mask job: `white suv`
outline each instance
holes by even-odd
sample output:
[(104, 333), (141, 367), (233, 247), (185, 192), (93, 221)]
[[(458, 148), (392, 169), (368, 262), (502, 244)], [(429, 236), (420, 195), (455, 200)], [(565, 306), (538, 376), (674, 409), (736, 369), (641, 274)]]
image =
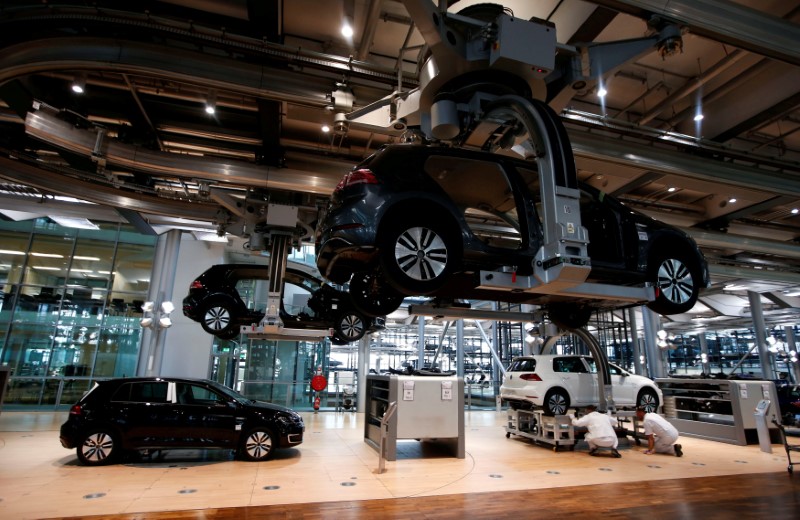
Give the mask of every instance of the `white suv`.
[[(534, 406), (543, 407), (547, 415), (565, 414), (570, 407), (581, 407), (591, 404), (598, 405), (598, 381), (596, 365), (592, 357), (577, 355), (536, 355), (514, 358), (506, 373), (500, 391), (501, 399), (514, 409), (527, 408)], [(641, 406), (648, 412), (656, 411), (663, 400), (662, 393), (651, 379), (630, 373), (616, 365), (609, 363), (611, 375), (612, 395), (615, 406), (622, 408)]]

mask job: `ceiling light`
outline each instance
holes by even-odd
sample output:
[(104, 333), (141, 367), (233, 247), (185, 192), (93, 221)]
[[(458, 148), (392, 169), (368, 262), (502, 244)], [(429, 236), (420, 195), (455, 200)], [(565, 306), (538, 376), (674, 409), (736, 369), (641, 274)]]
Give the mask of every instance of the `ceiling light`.
[(31, 252), (30, 255), (35, 257), (46, 258), (64, 258), (64, 255), (59, 254), (47, 253), (43, 253)]
[(737, 199), (733, 197), (731, 198), (729, 198), (728, 203), (736, 203), (737, 201)]
[(330, 127), (326, 124), (324, 124), (323, 126), (322, 124), (321, 131), (324, 133), (329, 133), (330, 131)]
[(75, 76), (71, 86), (72, 91), (77, 94), (83, 94), (85, 91), (86, 82), (86, 78), (85, 73), (77, 73)]
[(196, 240), (202, 241), (213, 242), (227, 243), (228, 239), (226, 235), (221, 236), (214, 232), (206, 232), (196, 231), (192, 233)]
[(600, 85), (597, 92), (597, 96), (601, 98), (604, 98), (607, 94), (608, 93), (606, 89), (601, 85)]
[(100, 261), (100, 257), (80, 256), (77, 255), (72, 257), (75, 260), (94, 261)]
[(350, 23), (346, 20), (342, 23), (341, 34), (347, 38), (352, 38), (352, 37), (354, 33), (353, 29)]
[(13, 250), (0, 250), (0, 254), (13, 255), (25, 255), (25, 252), (21, 251)]
[(693, 118), (695, 122), (698, 122), (703, 120), (704, 119), (704, 115), (701, 113), (697, 113)]
[(207, 100), (205, 106), (205, 112), (210, 115), (215, 114), (216, 110), (217, 98), (216, 100), (217, 95), (215, 90), (210, 90), (208, 94)]
[(42, 270), (55, 271), (59, 271), (62, 269), (59, 267), (37, 266), (33, 266), (33, 269)]
[(796, 213), (800, 212), (800, 209), (796, 208), (793, 208), (791, 211), (792, 214), (798, 214)]
[(669, 187), (667, 191), (671, 193), (676, 191), (677, 188), (673, 187)]
[(354, 0), (343, 0), (343, 16), (341, 29), (341, 33), (345, 38), (350, 39), (353, 37), (354, 32), (353, 28), (354, 22), (354, 18), (355, 4)]

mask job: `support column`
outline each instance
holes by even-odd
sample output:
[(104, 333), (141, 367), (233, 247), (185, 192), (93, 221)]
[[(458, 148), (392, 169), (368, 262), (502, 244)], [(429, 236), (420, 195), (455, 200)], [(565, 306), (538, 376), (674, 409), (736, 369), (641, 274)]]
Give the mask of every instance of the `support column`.
[(458, 377), (463, 378), (465, 374), (464, 373), (464, 323), (463, 319), (458, 319), (456, 322), (456, 346), (457, 350), (456, 355), (456, 372)]
[(418, 355), (417, 370), (424, 370), (425, 344), (425, 316), (418, 316)]
[(366, 382), (368, 371), (370, 351), (369, 344), (369, 335), (364, 335), (358, 342), (357, 382), (356, 403), (357, 410), (361, 412), (366, 412)]
[(636, 375), (641, 375), (645, 374), (644, 363), (643, 365), (641, 354), (641, 348), (639, 343), (638, 330), (635, 308), (632, 307), (628, 309), (628, 319), (630, 324), (631, 334), (631, 339), (632, 351), (634, 359), (634, 371)]
[(748, 291), (748, 296), (756, 339), (762, 375), (763, 379), (768, 380), (774, 379), (774, 369), (770, 355), (767, 349), (766, 332), (766, 327), (764, 319), (761, 297), (759, 293), (752, 291)]
[[(137, 370), (137, 376), (153, 376), (160, 375), (164, 352), (164, 347), (167, 330), (159, 328), (158, 319), (162, 302), (172, 301), (173, 291), (173, 282), (176, 271), (182, 231), (178, 230), (172, 230), (158, 237), (148, 293), (148, 300), (154, 303), (153, 315), (155, 319), (151, 328), (143, 328), (142, 333)], [(175, 305), (176, 311), (179, 305)]]
[(647, 307), (641, 306), (642, 312), (644, 336), (644, 342), (648, 372), (647, 376), (653, 378), (665, 377), (665, 372), (663, 360), (660, 349), (657, 344), (657, 335), (660, 325), (658, 315)]
[(701, 354), (702, 368), (702, 373), (709, 376), (711, 372), (710, 367), (708, 347), (707, 341), (705, 333), (702, 333), (697, 336), (700, 347)]
[[(785, 333), (788, 352), (794, 352), (794, 355), (790, 354), (790, 359), (793, 358), (797, 359), (798, 356), (797, 349), (796, 339), (793, 326), (785, 326)], [(789, 361), (791, 369), (790, 373), (793, 378), (793, 384), (800, 384), (800, 363)]]

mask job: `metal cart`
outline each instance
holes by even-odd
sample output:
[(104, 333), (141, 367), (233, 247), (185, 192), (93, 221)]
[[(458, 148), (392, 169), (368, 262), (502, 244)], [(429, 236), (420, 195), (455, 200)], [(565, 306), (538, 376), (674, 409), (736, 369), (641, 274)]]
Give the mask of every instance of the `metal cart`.
[(530, 439), (537, 443), (549, 444), (553, 446), (553, 451), (557, 451), (560, 446), (568, 447), (570, 450), (574, 450), (575, 441), (574, 430), (570, 419), (565, 415), (546, 416), (543, 410), (509, 410), (506, 431), (506, 438), (516, 435)]
[(793, 466), (798, 462), (792, 462), (791, 453), (794, 452), (800, 452), (800, 444), (789, 444), (784, 426), (776, 420), (773, 419), (773, 422), (777, 427), (779, 429), (787, 456), (788, 462), (787, 470), (791, 475), (793, 472)]

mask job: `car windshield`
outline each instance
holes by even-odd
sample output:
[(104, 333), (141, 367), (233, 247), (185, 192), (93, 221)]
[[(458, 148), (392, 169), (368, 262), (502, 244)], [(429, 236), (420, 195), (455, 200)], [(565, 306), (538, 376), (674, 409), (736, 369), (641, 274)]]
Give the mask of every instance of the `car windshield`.
[(240, 404), (248, 404), (254, 401), (247, 398), (235, 391), (223, 385), (213, 381), (208, 381), (207, 384), (217, 391), (235, 400)]
[[(624, 376), (628, 373), (620, 367), (609, 362), (609, 370), (612, 375)], [(591, 373), (597, 373), (597, 369), (596, 364), (593, 358), (584, 358), (589, 365)]]

